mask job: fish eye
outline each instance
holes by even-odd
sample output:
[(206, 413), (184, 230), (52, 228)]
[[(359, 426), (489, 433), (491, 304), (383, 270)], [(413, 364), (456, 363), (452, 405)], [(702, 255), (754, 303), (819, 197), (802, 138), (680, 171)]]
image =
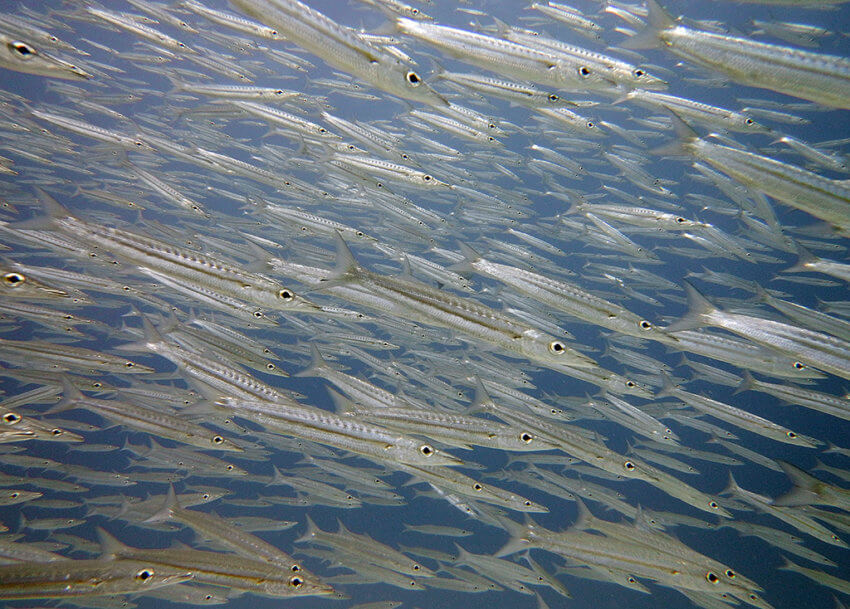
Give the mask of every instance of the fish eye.
[(476, 482), (473, 485), (473, 490), (478, 491), (479, 491), (483, 490), (483, 486), (480, 483)]
[(421, 11), (417, 8), (413, 7), (410, 10), (411, 14), (416, 15), (418, 15), (420, 12)]
[(718, 503), (717, 502), (712, 500), (708, 504), (711, 509), (718, 509), (719, 507)]
[(289, 302), (293, 300), (294, 296), (292, 292), (291, 291), (286, 289), (281, 289), (278, 294), (279, 298), (280, 298), (286, 302)]
[(629, 380), (624, 384), (629, 388), (634, 388), (636, 385), (633, 381)]
[(426, 174), (422, 176), (422, 179), (426, 182), (428, 182), (432, 180), (433, 179), (431, 175)]
[(787, 437), (792, 439), (797, 437), (797, 435), (796, 433), (792, 431), (788, 431), (786, 434)]
[(642, 69), (638, 68), (633, 71), (633, 75), (637, 78), (640, 78), (645, 75), (645, 73)]
[(634, 577), (630, 576), (629, 575), (628, 580), (627, 578), (628, 583), (632, 584), (636, 583), (636, 579)]
[(681, 217), (677, 217), (675, 220), (678, 224), (682, 224), (686, 222), (687, 221), (685, 218)]
[(730, 569), (728, 569), (725, 571), (725, 575), (733, 580), (736, 576), (735, 572)]
[(277, 89), (273, 91), (274, 96), (275, 95), (281, 95), (283, 94), (283, 90), (279, 89)]
[(433, 455), (435, 451), (433, 447), (427, 444), (423, 444), (419, 449), (420, 453), (427, 457)]
[(318, 129), (319, 133), (327, 133), (327, 129), (323, 127), (319, 127)]
[(8, 412), (3, 415), (3, 421), (8, 424), (13, 424), (17, 423), (21, 420), (21, 416), (16, 413), (12, 412)]
[(263, 317), (263, 313), (260, 311), (255, 311), (252, 315), (256, 318), (261, 318)]
[(294, 588), (299, 588), (303, 585), (303, 581), (300, 577), (296, 576), (293, 576), (289, 581), (289, 585)]
[(644, 320), (641, 320), (638, 325), (639, 325), (640, 329), (644, 330), (648, 330), (652, 328), (652, 324), (648, 321)]
[(301, 570), (301, 569), (300, 565), (296, 564), (293, 564), (290, 568), (291, 571), (294, 572), (300, 572)]
[(551, 353), (558, 355), (560, 355), (566, 352), (566, 347), (561, 341), (555, 340), (549, 343), (548, 348)]
[(585, 66), (582, 66), (578, 68), (578, 72), (582, 77), (586, 77), (590, 75), (591, 74), (591, 70)]
[(131, 368), (135, 366), (135, 363), (131, 361), (128, 361), (123, 365), (127, 368)]
[(527, 444), (530, 444), (533, 440), (533, 435), (527, 432), (524, 432), (519, 435), (521, 441)]
[(154, 570), (149, 568), (145, 568), (137, 572), (134, 577), (140, 581), (146, 581), (154, 576)]
[(212, 438), (213, 445), (214, 444), (219, 445), (223, 443), (225, 441), (223, 437), (221, 436), (217, 435)]
[(796, 361), (792, 364), (796, 371), (797, 370), (802, 370), (806, 368), (806, 366), (800, 362)]
[(37, 50), (31, 46), (21, 41), (12, 41), (7, 44), (7, 48), (11, 51), (13, 51), (21, 58), (28, 59), (38, 54)]
[(56, 428), (54, 428), (51, 432), (53, 436), (58, 436), (63, 434), (64, 433), (62, 429)]
[(633, 471), (636, 467), (634, 463), (630, 461), (626, 461), (624, 464), (625, 469), (630, 470), (628, 471)]
[(586, 125), (587, 127), (591, 129), (595, 127), (595, 123), (591, 122), (593, 121), (588, 121)]
[(234, 466), (231, 464), (227, 464), (225, 468), (228, 471), (232, 471), (234, 470)]
[(274, 364), (272, 363), (268, 363), (266, 366), (267, 370), (273, 370), (276, 368)]
[(706, 578), (709, 583), (716, 584), (719, 582), (719, 577), (714, 573), (710, 571), (706, 574)]
[(26, 277), (20, 273), (14, 272), (10, 272), (3, 275), (3, 280), (6, 285), (13, 287), (17, 287), (22, 284), (26, 282)]
[(14, 499), (15, 498), (19, 497), (20, 493), (16, 492), (11, 492), (9, 496)]
[(753, 119), (749, 118), (746, 118), (745, 120), (745, 124), (749, 125), (753, 125), (754, 123)]
[(554, 94), (550, 94), (549, 96), (548, 94), (548, 100), (551, 102), (556, 102), (560, 100), (560, 98), (558, 95)]
[(358, 231), (355, 232), (355, 235), (358, 237), (363, 237), (364, 235), (364, 233), (363, 232), (358, 230)]
[(414, 86), (420, 85), (422, 81), (420, 77), (413, 71), (410, 71), (406, 73), (405, 77), (408, 83)]
[(101, 382), (93, 382), (92, 385), (92, 387), (96, 388), (100, 388), (103, 386)]

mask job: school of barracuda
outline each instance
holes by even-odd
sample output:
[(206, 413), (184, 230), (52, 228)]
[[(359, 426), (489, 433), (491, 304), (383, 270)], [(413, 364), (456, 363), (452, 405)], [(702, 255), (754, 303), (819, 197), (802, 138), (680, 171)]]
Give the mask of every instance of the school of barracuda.
[(702, 0), (661, 6), (654, 0), (495, 1), (299, 0), (60, 0), (4, 5), (0, 17), (0, 464), (0, 600), (4, 606), (149, 607), (216, 604), (386, 609), (482, 603), (502, 607), (842, 607), (850, 594), (850, 444), (850, 399), (843, 391), (850, 374), (850, 262), (844, 262), (850, 229), (850, 68), (840, 0)]

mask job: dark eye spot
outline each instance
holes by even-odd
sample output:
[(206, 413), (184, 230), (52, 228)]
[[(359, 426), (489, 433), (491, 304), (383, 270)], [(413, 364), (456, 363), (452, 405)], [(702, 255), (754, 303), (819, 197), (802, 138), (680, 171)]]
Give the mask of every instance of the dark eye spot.
[(413, 71), (409, 71), (406, 75), (406, 79), (410, 84), (414, 86), (418, 86), (422, 82), (420, 77)]
[(652, 328), (652, 324), (645, 320), (643, 320), (639, 322), (639, 327), (643, 330), (648, 330)]
[(291, 291), (286, 289), (281, 289), (278, 294), (279, 298), (280, 298), (286, 302), (293, 300), (294, 296), (292, 292)]
[(629, 461), (624, 462), (624, 466), (627, 470), (631, 471), (635, 469), (636, 467), (633, 462)]
[(641, 69), (635, 69), (633, 73), (635, 77), (639, 78), (643, 76), (644, 76), (645, 72)]
[(289, 581), (289, 585), (294, 588), (299, 588), (303, 585), (303, 581), (300, 577), (296, 576), (293, 576)]
[(706, 575), (706, 578), (709, 583), (715, 584), (719, 582), (719, 578), (716, 574), (712, 572), (708, 572)]
[(141, 570), (136, 573), (135, 578), (141, 581), (145, 581), (149, 579), (155, 575), (153, 569), (146, 569)]
[(13, 287), (17, 287), (22, 284), (26, 281), (26, 277), (19, 273), (11, 272), (7, 273), (3, 276), (3, 280), (6, 285)]
[(560, 98), (558, 95), (554, 94), (550, 94), (548, 97), (548, 100), (552, 102), (556, 102), (560, 100)]
[(7, 47), (11, 50), (15, 51), (20, 57), (28, 58), (32, 56), (37, 54), (37, 52), (34, 48), (23, 42), (17, 41), (13, 41), (8, 43)]
[(426, 444), (421, 446), (419, 450), (422, 454), (426, 456), (431, 456), (434, 452), (434, 448), (429, 445)]
[(578, 72), (581, 76), (585, 77), (589, 76), (591, 72), (590, 69), (585, 66), (581, 66), (578, 70)]

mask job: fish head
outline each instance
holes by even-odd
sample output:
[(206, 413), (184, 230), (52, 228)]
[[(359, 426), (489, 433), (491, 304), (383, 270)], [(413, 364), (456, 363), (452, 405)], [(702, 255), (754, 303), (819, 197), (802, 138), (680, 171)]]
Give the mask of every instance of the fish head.
[(423, 441), (409, 447), (407, 442), (400, 445), (393, 444), (387, 446), (388, 453), (399, 453), (397, 457), (399, 461), (418, 466), (461, 466), (465, 464), (461, 459), (441, 450), (437, 449), (428, 442)]
[(636, 88), (640, 88), (648, 90), (663, 90), (668, 88), (669, 84), (668, 82), (652, 74), (642, 67), (638, 66), (631, 70), (629, 77), (629, 82)]
[(0, 36), (0, 67), (28, 74), (67, 79), (84, 80), (92, 78), (91, 74), (79, 67), (66, 61), (41, 52), (33, 45), (25, 41), (5, 36)]
[(37, 280), (18, 270), (6, 269), (0, 277), (0, 293), (5, 297), (36, 299), (69, 298), (68, 292), (57, 288), (52, 287)]
[(288, 579), (287, 584), (289, 591), (292, 595), (303, 596), (328, 596), (336, 594), (336, 592), (331, 585), (324, 582), (314, 575), (301, 571), (299, 567), (294, 565), (289, 569), (293, 571)]
[(526, 357), (555, 370), (562, 370), (566, 368), (594, 368), (598, 366), (594, 360), (572, 349), (561, 339), (533, 328), (528, 328), (514, 342), (518, 348), (516, 350)]
[(430, 106), (441, 107), (446, 107), (450, 105), (448, 101), (431, 87), (419, 73), (410, 66), (400, 61), (396, 61), (387, 78), (382, 80), (381, 84), (389, 92), (407, 100), (417, 101)]

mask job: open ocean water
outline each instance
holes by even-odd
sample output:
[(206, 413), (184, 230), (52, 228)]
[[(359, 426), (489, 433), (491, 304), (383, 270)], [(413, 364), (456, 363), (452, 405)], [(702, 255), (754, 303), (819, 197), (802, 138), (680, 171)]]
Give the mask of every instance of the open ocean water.
[[(258, 595), (256, 577), (235, 586), (207, 586), (209, 598), (176, 598), (202, 586), (195, 581), (138, 594), (9, 600), (9, 577), (0, 565), (0, 606), (162, 607), (221, 603), (231, 607), (347, 607), (398, 600), (405, 607), (574, 607), (578, 609), (722, 607), (738, 601), (718, 594), (690, 600), (672, 585), (634, 571), (595, 569), (593, 561), (534, 546), (529, 556), (572, 597), (538, 581), (518, 582), (505, 565), (456, 563), (459, 550), (492, 557), (510, 540), (503, 518), (561, 532), (576, 523), (574, 491), (545, 484), (537, 469), (584, 486), (581, 500), (601, 520), (631, 523), (639, 505), (655, 530), (754, 581), (761, 588), (759, 606), (820, 609), (848, 603), (850, 553), (755, 508), (726, 490), (731, 473), (740, 487), (774, 500), (792, 489), (787, 474), (711, 441), (713, 435), (767, 458), (784, 460), (838, 488), (839, 506), (817, 503), (784, 508), (790, 516), (812, 516), (839, 537), (850, 540), (848, 378), (833, 373), (767, 375), (761, 360), (750, 367), (756, 379), (838, 397), (837, 417), (754, 390), (737, 391), (744, 366), (609, 329), (591, 313), (580, 320), (481, 273), (453, 274), (465, 243), (488, 260), (577, 285), (662, 328), (686, 314), (685, 280), (724, 310), (831, 334), (849, 346), (840, 359), (850, 362), (848, 273), (790, 272), (804, 248), (814, 256), (849, 265), (847, 233), (742, 184), (692, 157), (657, 153), (676, 140), (669, 113), (625, 98), (630, 87), (605, 90), (536, 85), (536, 91), (557, 95), (577, 117), (568, 125), (524, 105), (449, 82), (452, 72), (522, 80), (478, 65), (396, 30), (381, 1), (311, 0), (310, 6), (343, 26), (393, 37), (402, 60), (444, 100), (471, 111), (435, 127), (449, 107), (407, 101), (347, 73), (293, 43), (251, 35), (203, 15), (203, 6), (254, 21), (229, 2), (0, 2), (0, 32), (7, 48), (22, 41), (41, 53), (71, 61), (93, 77), (74, 81), (0, 68), (0, 262), (6, 283), (38, 281), (68, 293), (64, 297), (16, 296), (11, 285), (0, 295), (0, 339), (82, 348), (127, 358), (154, 371), (136, 375), (58, 360), (0, 341), (0, 409), (83, 436), (81, 442), (46, 441), (0, 429), (0, 564), (19, 560), (4, 552), (10, 543), (31, 544), (73, 560), (96, 559), (99, 527), (133, 548), (166, 548), (178, 543), (223, 554), (238, 564), (241, 555), (178, 522), (148, 523), (173, 483), (177, 493), (220, 491), (226, 496), (187, 509), (225, 518), (292, 556), (335, 589), (339, 598)], [(540, 419), (630, 459), (653, 464), (731, 510), (731, 520), (697, 508), (644, 481), (613, 475), (563, 451), (515, 452), (484, 447), (455, 448), (426, 426), (404, 433), (465, 461), (452, 469), (542, 505), (549, 513), (527, 513), (413, 478), (394, 462), (345, 451), (337, 440), (315, 443), (285, 424), (269, 429), (243, 412), (214, 405), (228, 394), (159, 354), (118, 349), (142, 339), (142, 314), (172, 342), (189, 328), (216, 344), (224, 340), (191, 320), (211, 320), (273, 351), (267, 360), (292, 376), (274, 375), (206, 342), (180, 343), (192, 357), (245, 373), (308, 406), (334, 410), (329, 388), (348, 393), (326, 374), (294, 376), (310, 365), (313, 344), (333, 367), (431, 410), (500, 420), (474, 408), (477, 380), (510, 386), (558, 411), (552, 419), (490, 391), (531, 426)], [(626, 61), (668, 83), (665, 93), (748, 114), (767, 132), (737, 132), (685, 119), (702, 138), (807, 169), (846, 191), (849, 112), (734, 81), (663, 49), (629, 51), (617, 48), (647, 20), (643, 3), (577, 0), (571, 5), (600, 28), (569, 27), (522, 1), (435, 1), (416, 5), (439, 24), (499, 37), (514, 26)], [(345, 287), (364, 279), (335, 272), (335, 232), (313, 219), (276, 216), (262, 202), (337, 222), (360, 265), (381, 276), (409, 278), (523, 320), (645, 390), (609, 386), (609, 393), (665, 423), (680, 439), (661, 450), (625, 420), (613, 421), (593, 405), (607, 402), (600, 386), (536, 362), (462, 328), (442, 326), (403, 306), (392, 313), (345, 297)], [(259, 273), (330, 311), (293, 312), (196, 291), (150, 271), (148, 260), (78, 233), (63, 243), (67, 229), (13, 223), (40, 216), (46, 195), (91, 226), (113, 226)], [(697, 0), (664, 7), (687, 27), (847, 57), (849, 9), (841, 2), (824, 8)], [(89, 397), (146, 408), (206, 426), (246, 449), (243, 453), (208, 450), (116, 421), (84, 406), (47, 415), (63, 393), (61, 370)], [(300, 541), (309, 517), (325, 532), (343, 526), (410, 555), (451, 584), (369, 568), (371, 551), (333, 547)], [(675, 397), (657, 397), (667, 378), (688, 392), (712, 398), (817, 440), (816, 448), (777, 441), (700, 412)], [(603, 204), (653, 209), (697, 223), (686, 229), (639, 226), (591, 208)], [(831, 326), (786, 317), (760, 300), (759, 292), (833, 316)], [(281, 92), (257, 99), (192, 91), (190, 85), (251, 85)], [(318, 468), (313, 457), (381, 477), (387, 488)], [(784, 558), (842, 581), (843, 591), (784, 569)], [(266, 264), (265, 257), (328, 270), (324, 286), (302, 270)], [(471, 535), (421, 534), (405, 525), (453, 526)], [(23, 504), (7, 500), (6, 488), (42, 492)], [(763, 349), (753, 355), (793, 365), (796, 355)], [(64, 269), (113, 283), (48, 275), (46, 269)], [(345, 501), (303, 482), (319, 481), (348, 493)], [(269, 484), (276, 468), (302, 485)], [(535, 574), (521, 552), (500, 557)], [(350, 157), (380, 159), (393, 165), (352, 166)], [(645, 592), (612, 582), (632, 574)], [(157, 389), (164, 394), (117, 392), (111, 387)], [(748, 536), (729, 523), (760, 525)], [(785, 548), (819, 554), (821, 565)], [(288, 113), (270, 119), (257, 104)], [(243, 476), (222, 469), (224, 460), (244, 470)], [(131, 504), (157, 496), (140, 514)], [(53, 480), (80, 484), (74, 492)], [(808, 372), (818, 364), (800, 355)]]

